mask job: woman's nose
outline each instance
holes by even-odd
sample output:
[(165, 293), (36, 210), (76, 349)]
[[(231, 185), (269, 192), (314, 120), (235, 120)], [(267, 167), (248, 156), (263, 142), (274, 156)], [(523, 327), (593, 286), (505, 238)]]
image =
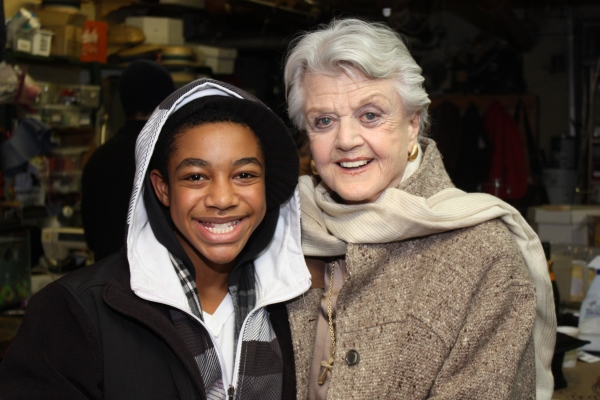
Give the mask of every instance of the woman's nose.
[(237, 206), (239, 202), (239, 199), (237, 195), (232, 180), (225, 178), (214, 179), (209, 186), (209, 192), (204, 200), (207, 207), (213, 207), (222, 210)]
[(364, 140), (361, 133), (360, 126), (353, 118), (342, 118), (340, 122), (339, 127), (337, 134), (336, 141), (336, 147), (342, 150), (347, 151), (351, 150), (364, 144)]

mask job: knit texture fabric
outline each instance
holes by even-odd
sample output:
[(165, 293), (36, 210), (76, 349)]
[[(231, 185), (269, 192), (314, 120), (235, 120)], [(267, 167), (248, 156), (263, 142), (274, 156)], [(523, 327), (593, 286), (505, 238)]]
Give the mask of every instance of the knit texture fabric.
[[(377, 201), (367, 204), (350, 206), (336, 203), (323, 183), (315, 188), (311, 179), (301, 178), (300, 183), (302, 218), (303, 252), (308, 256), (332, 256), (345, 254), (347, 262), (351, 250), (357, 247), (348, 244), (380, 244), (406, 241), (410, 239), (430, 237), (425, 241), (436, 242), (436, 234), (476, 226), (500, 218), (512, 234), (512, 244), (518, 256), (524, 259), (530, 279), (534, 284), (537, 297), (537, 314), (533, 331), (535, 347), (537, 394), (537, 399), (550, 399), (553, 392), (553, 380), (550, 368), (554, 347), (556, 324), (552, 292), (543, 250), (537, 236), (517, 211), (497, 198), (484, 194), (468, 194), (453, 188), (434, 143), (427, 139), (422, 139), (421, 146), (425, 151), (421, 167), (409, 177), (404, 179), (399, 188), (386, 190)], [(482, 231), (478, 240), (493, 247), (502, 243), (501, 235), (494, 237), (493, 233)], [(457, 263), (464, 263), (464, 251), (457, 250), (456, 254), (445, 254)]]

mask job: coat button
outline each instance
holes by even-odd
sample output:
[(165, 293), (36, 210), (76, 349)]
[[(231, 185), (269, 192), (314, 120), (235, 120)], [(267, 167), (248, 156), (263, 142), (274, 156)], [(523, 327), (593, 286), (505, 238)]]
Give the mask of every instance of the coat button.
[(350, 350), (346, 353), (345, 357), (345, 361), (349, 366), (353, 366), (359, 363), (360, 359), (359, 353), (355, 350)]

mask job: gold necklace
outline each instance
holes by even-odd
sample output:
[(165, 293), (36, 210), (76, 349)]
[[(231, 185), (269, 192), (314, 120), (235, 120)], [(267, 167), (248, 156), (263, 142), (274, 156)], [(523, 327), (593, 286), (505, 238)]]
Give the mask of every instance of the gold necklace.
[(328, 318), (329, 328), (332, 344), (332, 351), (331, 356), (328, 361), (323, 360), (321, 363), (321, 367), (325, 367), (318, 379), (318, 384), (323, 385), (327, 378), (328, 370), (331, 374), (332, 372), (334, 360), (334, 357), (336, 350), (335, 333), (333, 324), (332, 311), (332, 302), (333, 288), (335, 268), (335, 261), (331, 265), (331, 273), (329, 285), (328, 296)]

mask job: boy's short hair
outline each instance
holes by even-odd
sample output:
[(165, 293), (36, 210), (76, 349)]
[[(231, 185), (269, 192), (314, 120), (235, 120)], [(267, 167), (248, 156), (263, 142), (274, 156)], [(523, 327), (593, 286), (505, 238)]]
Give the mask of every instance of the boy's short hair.
[(169, 121), (165, 125), (157, 141), (150, 163), (150, 170), (155, 169), (159, 171), (164, 181), (169, 183), (168, 168), (168, 163), (170, 158), (176, 149), (176, 140), (178, 136), (192, 128), (213, 123), (230, 123), (249, 128), (258, 142), (264, 157), (264, 151), (259, 138), (243, 119), (242, 117), (227, 110), (204, 108), (195, 113), (188, 114), (179, 119), (176, 112)]

